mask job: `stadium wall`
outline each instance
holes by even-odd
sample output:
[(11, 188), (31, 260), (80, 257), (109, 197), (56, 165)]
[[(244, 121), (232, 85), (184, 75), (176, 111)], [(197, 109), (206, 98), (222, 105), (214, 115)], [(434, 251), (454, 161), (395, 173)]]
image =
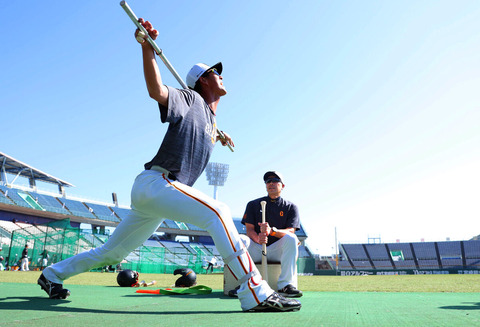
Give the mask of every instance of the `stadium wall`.
[(480, 274), (480, 269), (476, 268), (469, 269), (465, 268), (461, 268), (457, 269), (415, 269), (391, 270), (385, 271), (387, 270), (340, 270), (336, 271), (336, 275), (343, 276), (355, 276), (378, 275), (433, 275), (456, 274), (473, 274), (477, 275)]

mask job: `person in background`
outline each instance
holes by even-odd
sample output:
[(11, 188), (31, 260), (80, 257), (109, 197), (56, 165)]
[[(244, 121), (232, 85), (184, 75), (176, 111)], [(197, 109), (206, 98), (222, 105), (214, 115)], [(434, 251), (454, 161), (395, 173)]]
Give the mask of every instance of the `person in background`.
[(49, 255), (47, 250), (45, 248), (41, 255), (42, 262), (41, 264), (41, 268), (39, 269), (43, 270), (46, 266), (47, 268), (48, 263)]
[[(299, 240), (295, 234), (296, 230), (300, 229), (299, 215), (297, 206), (291, 202), (281, 197), (281, 193), (285, 186), (283, 177), (279, 172), (273, 171), (269, 171), (264, 174), (263, 179), (266, 186), (267, 196), (253, 200), (248, 203), (241, 223), (246, 226), (247, 235), (240, 235), (250, 254), (255, 262), (261, 261), (262, 253), (262, 244), (267, 244), (267, 259), (281, 262), (281, 273), (277, 285), (278, 293), (286, 297), (300, 297), (304, 294), (297, 287), (297, 264)], [(266, 201), (266, 222), (262, 223), (261, 201)]]
[(206, 268), (207, 272), (208, 273), (209, 268), (211, 271), (212, 274), (213, 272), (214, 266), (215, 266), (217, 261), (215, 256), (212, 256), (212, 257), (208, 263), (207, 270)]
[(28, 253), (28, 244), (26, 244), (22, 252), (21, 261), (21, 271), (29, 271)]

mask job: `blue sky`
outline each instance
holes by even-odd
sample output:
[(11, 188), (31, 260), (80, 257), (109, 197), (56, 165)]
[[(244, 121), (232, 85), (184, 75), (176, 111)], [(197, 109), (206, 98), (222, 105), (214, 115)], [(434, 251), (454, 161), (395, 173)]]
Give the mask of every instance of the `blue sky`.
[[(224, 81), (228, 94), (219, 102), (217, 124), (235, 139), (236, 152), (217, 146), (210, 161), (230, 164), (230, 173), (225, 186), (219, 189), (219, 199), (229, 205), (235, 217), (242, 217), (247, 201), (266, 194), (262, 176), (266, 170), (279, 170), (284, 176), (286, 185), (283, 196), (299, 206), (302, 221), (309, 235), (308, 244), (317, 254), (331, 254), (335, 245), (335, 227), (339, 242), (365, 242), (379, 236), (383, 242), (408, 241), (435, 241), (468, 239), (480, 233), (480, 127), (480, 64), (478, 58), (480, 39), (480, 3), (476, 1), (294, 1), (181, 1), (171, 2), (130, 0), (129, 4), (138, 16), (149, 19), (160, 32), (157, 43), (183, 79), (193, 64), (224, 62)], [(42, 2), (0, 1), (1, 50), (0, 109), (2, 128), (0, 151), (75, 185), (67, 194), (110, 203), (112, 191), (117, 193), (121, 204), (128, 206), (130, 189), (135, 177), (156, 152), (167, 127), (160, 123), (156, 104), (148, 97), (143, 78), (140, 47), (133, 38), (134, 26), (116, 1), (47, 1)], [(158, 60), (165, 84), (180, 87), (162, 63)], [(194, 186), (208, 194), (214, 195), (203, 174)]]

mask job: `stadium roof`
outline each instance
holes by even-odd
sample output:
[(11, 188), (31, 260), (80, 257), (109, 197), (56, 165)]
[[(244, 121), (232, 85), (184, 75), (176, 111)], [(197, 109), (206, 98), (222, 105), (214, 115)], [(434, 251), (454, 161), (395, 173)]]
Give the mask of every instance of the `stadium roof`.
[(15, 179), (19, 176), (35, 181), (40, 181), (55, 184), (64, 187), (64, 186), (73, 187), (74, 185), (53, 176), (43, 172), (33, 167), (15, 159), (1, 152), (0, 153), (0, 174), (8, 173), (16, 176)]

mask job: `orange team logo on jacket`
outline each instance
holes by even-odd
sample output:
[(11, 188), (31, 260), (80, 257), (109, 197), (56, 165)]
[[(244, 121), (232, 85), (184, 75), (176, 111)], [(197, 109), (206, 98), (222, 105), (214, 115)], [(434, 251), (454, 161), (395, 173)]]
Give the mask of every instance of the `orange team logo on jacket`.
[(282, 211), (280, 211), (280, 216), (283, 217), (284, 216), (284, 212)]

